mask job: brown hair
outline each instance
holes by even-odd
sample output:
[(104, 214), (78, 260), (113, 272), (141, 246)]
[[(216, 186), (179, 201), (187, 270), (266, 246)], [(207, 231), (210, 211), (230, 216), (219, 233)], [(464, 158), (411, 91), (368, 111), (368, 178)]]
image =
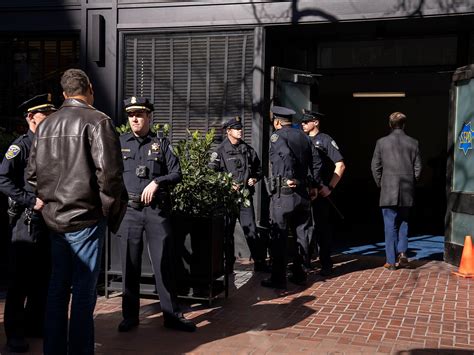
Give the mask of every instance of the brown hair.
[(399, 112), (393, 112), (389, 117), (389, 124), (392, 129), (401, 128), (399, 129), (404, 129), (406, 120), (406, 117), (403, 113)]
[(85, 72), (79, 69), (69, 69), (65, 71), (61, 78), (61, 85), (64, 92), (67, 96), (85, 95), (90, 86), (90, 81), (88, 77)]

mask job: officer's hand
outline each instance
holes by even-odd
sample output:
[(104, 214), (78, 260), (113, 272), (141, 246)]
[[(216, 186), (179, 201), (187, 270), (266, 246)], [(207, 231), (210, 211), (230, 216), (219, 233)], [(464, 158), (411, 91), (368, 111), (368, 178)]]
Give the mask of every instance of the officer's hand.
[(240, 189), (240, 184), (234, 182), (232, 185), (232, 187), (235, 191), (239, 191)]
[(149, 205), (153, 199), (154, 195), (157, 190), (159, 185), (154, 181), (151, 181), (145, 188), (142, 193), (141, 196), (141, 200), (145, 205)]
[(249, 178), (247, 183), (249, 187), (250, 186), (254, 186), (256, 184), (257, 180), (258, 179), (253, 178)]
[(316, 188), (312, 188), (309, 190), (309, 194), (311, 201), (312, 201), (316, 199), (318, 195), (318, 189)]
[(287, 186), (291, 188), (296, 188), (297, 185), (296, 180), (294, 180), (288, 179), (287, 182)]
[(41, 211), (43, 208), (45, 204), (44, 203), (41, 199), (37, 198), (36, 197), (36, 201), (34, 206), (33, 209), (37, 211)]
[(323, 185), (323, 187), (319, 190), (319, 194), (323, 197), (328, 197), (330, 195), (332, 191), (325, 185)]

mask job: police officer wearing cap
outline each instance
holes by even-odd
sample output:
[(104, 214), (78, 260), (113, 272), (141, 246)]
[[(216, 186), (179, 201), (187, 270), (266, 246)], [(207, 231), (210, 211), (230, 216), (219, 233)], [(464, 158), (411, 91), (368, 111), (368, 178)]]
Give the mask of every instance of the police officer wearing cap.
[(266, 181), (267, 189), (271, 195), (270, 209), (272, 224), (271, 232), (272, 240), (272, 273), (269, 279), (262, 280), (261, 284), (265, 287), (286, 288), (287, 245), (288, 227), (293, 231), (296, 242), (296, 248), (293, 260), (290, 281), (303, 286), (306, 282), (306, 271), (304, 266), (307, 262), (308, 244), (313, 228), (310, 207), (310, 198), (315, 198), (320, 184), (319, 173), (321, 162), (313, 157), (313, 147), (309, 138), (301, 130), (290, 127), (295, 111), (281, 106), (273, 106), (271, 110), (272, 123), (276, 131), (272, 135), (270, 139), (270, 159), (272, 176)]
[(313, 251), (317, 251), (319, 245), (319, 257), (321, 265), (320, 275), (324, 276), (328, 276), (332, 273), (333, 263), (330, 256), (331, 252), (331, 241), (333, 233), (334, 208), (331, 204), (330, 196), (342, 177), (345, 169), (343, 158), (338, 146), (332, 137), (320, 131), (320, 120), (325, 116), (319, 112), (303, 111), (302, 125), (304, 132), (308, 134), (313, 144), (317, 149), (322, 159), (322, 166), (321, 175), (323, 184), (319, 191), (318, 198), (313, 201), (312, 208), (315, 224), (314, 232), (310, 247), (310, 257)]
[(42, 336), (48, 282), (50, 273), (50, 257), (48, 231), (40, 212), (43, 207), (43, 202), (36, 197), (32, 187), (25, 182), (24, 172), (27, 166), (31, 146), (36, 129), (40, 123), (56, 110), (51, 100), (51, 94), (41, 94), (26, 101), (19, 106), (28, 124), (29, 129), (27, 133), (14, 140), (7, 151), (0, 167), (0, 191), (8, 196), (9, 204), (8, 212), (10, 241), (9, 248), (9, 281), (4, 314), (4, 323), (7, 340), (7, 348), (12, 352), (27, 352), (28, 344), (24, 337), (35, 336)]
[(143, 248), (143, 234), (146, 233), (149, 253), (154, 272), (156, 285), (163, 314), (165, 327), (186, 331), (194, 331), (196, 326), (184, 317), (177, 306), (173, 265), (174, 258), (173, 243), (169, 216), (171, 211), (169, 196), (169, 187), (181, 181), (181, 172), (178, 158), (173, 153), (169, 140), (161, 135), (157, 136), (150, 131), (153, 106), (146, 97), (132, 97), (124, 101), (125, 109), (132, 132), (120, 137), (124, 168), (123, 178), (129, 197), (127, 211), (119, 230), (116, 235), (121, 237), (121, 246), (123, 285), (122, 307), (123, 319), (118, 328), (119, 332), (125, 332), (137, 327), (139, 323), (141, 260)]
[[(239, 221), (243, 230), (254, 264), (254, 271), (266, 271), (266, 254), (263, 243), (258, 234), (255, 221), (255, 216), (252, 197), (255, 190), (255, 184), (261, 179), (262, 175), (260, 161), (254, 149), (248, 144), (242, 140), (242, 125), (241, 118), (238, 116), (227, 121), (223, 126), (226, 131), (226, 137), (211, 155), (211, 161), (210, 165), (214, 170), (231, 173), (234, 180), (234, 189), (247, 189), (249, 193), (250, 206), (246, 207), (242, 205), (240, 206)], [(227, 252), (230, 259), (229, 267), (231, 267), (235, 261), (234, 238), (234, 231), (237, 217), (231, 217), (226, 227), (226, 232), (228, 235), (229, 246)]]

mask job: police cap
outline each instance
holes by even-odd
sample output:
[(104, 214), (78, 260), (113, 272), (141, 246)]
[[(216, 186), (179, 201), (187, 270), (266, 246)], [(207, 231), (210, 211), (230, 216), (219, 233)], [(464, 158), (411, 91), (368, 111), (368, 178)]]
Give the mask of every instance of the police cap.
[(273, 112), (273, 116), (284, 120), (291, 121), (292, 121), (293, 117), (293, 114), (294, 116), (296, 112), (294, 110), (281, 106), (274, 106), (271, 109), (272, 114)]
[(124, 108), (126, 112), (128, 112), (140, 110), (146, 110), (150, 112), (154, 111), (154, 109), (153, 105), (147, 98), (143, 97), (137, 97), (133, 96), (123, 101), (125, 102), (124, 103)]
[(228, 120), (223, 126), (223, 128), (228, 129), (242, 129), (243, 125), (242, 127), (241, 117), (239, 115)]
[(34, 97), (22, 103), (18, 108), (21, 112), (25, 114), (37, 112), (42, 112), (57, 111), (56, 107), (52, 104), (52, 96), (49, 92), (45, 94), (41, 94)]
[(325, 115), (321, 113), (316, 111), (312, 111), (303, 109), (303, 115), (301, 121), (304, 122), (308, 122), (312, 121), (319, 120), (325, 117)]

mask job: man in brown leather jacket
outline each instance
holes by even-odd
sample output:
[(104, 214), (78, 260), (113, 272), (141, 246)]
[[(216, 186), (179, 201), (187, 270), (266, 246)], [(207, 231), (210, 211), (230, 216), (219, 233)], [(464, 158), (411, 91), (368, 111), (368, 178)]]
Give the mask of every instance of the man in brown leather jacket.
[[(46, 311), (44, 346), (44, 354), (64, 354), (68, 353), (94, 354), (94, 332), (93, 313), (96, 301), (96, 288), (100, 267), (106, 224), (113, 231), (117, 230), (126, 208), (126, 203), (121, 198), (125, 192), (122, 175), (123, 167), (118, 136), (109, 117), (92, 106), (94, 99), (92, 86), (86, 74), (80, 69), (69, 69), (62, 76), (61, 83), (65, 100), (61, 108), (39, 127), (31, 150), (27, 175), (28, 182), (36, 188), (36, 195), (45, 203), (42, 213), (46, 223), (51, 230), (52, 276), (49, 287)], [(72, 286), (72, 301), (68, 335), (68, 305)]]

